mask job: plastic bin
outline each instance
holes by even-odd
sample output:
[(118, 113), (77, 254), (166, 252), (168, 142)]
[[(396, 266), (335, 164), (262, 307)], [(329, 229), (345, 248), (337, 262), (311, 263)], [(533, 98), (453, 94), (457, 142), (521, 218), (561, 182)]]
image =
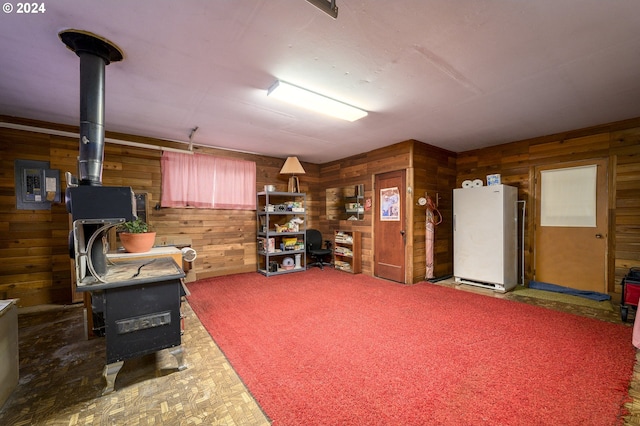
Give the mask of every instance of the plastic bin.
[(640, 298), (640, 279), (630, 278), (629, 274), (622, 279), (622, 294), (621, 298), (620, 311), (621, 319), (623, 322), (627, 322), (628, 313), (630, 307), (637, 310), (638, 303)]

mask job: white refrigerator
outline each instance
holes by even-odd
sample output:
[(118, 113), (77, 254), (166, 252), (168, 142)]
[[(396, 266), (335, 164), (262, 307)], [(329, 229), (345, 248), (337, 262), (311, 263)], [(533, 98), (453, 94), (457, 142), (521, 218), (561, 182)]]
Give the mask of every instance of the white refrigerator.
[(490, 288), (500, 292), (509, 291), (517, 285), (517, 188), (505, 185), (492, 185), (478, 187), (454, 189), (453, 205), (454, 215), (454, 277), (456, 282)]

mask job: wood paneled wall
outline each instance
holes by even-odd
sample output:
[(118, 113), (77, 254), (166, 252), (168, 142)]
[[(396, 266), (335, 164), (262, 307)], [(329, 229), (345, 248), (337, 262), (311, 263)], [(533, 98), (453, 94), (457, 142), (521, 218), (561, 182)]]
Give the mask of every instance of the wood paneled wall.
[(365, 200), (375, 198), (373, 192), (373, 174), (397, 170), (404, 170), (409, 167), (411, 155), (411, 143), (407, 141), (362, 154), (320, 165), (320, 179), (322, 184), (314, 195), (319, 201), (319, 218), (318, 229), (322, 232), (324, 239), (333, 239), (334, 230), (358, 231), (361, 233), (362, 273), (373, 276), (373, 236), (372, 232), (374, 207), (364, 212), (364, 220), (359, 221), (337, 220), (328, 220), (326, 213), (326, 188), (345, 187), (363, 184)]
[[(77, 174), (78, 141), (73, 138), (33, 132), (0, 128), (0, 257), (0, 298), (20, 298), (20, 306), (30, 306), (50, 303), (68, 303), (72, 300), (71, 289), (71, 265), (68, 245), (69, 217), (64, 204), (53, 205), (51, 210), (36, 211), (16, 209), (14, 181), (14, 160), (20, 159), (50, 162), (50, 168), (61, 170), (62, 188), (67, 187), (63, 174), (67, 171)], [(106, 143), (103, 170), (103, 184), (107, 186), (131, 186), (136, 193), (148, 193), (150, 210), (148, 219), (160, 237), (189, 238), (198, 255), (193, 267), (197, 278), (256, 271), (256, 226), (255, 211), (194, 209), (154, 208), (159, 202), (161, 187), (160, 150), (125, 146)], [(266, 184), (275, 184), (278, 190), (287, 191), (287, 176), (279, 175), (284, 159), (206, 148), (195, 147), (194, 151), (255, 161), (257, 169), (257, 190), (261, 191)], [(135, 136), (107, 133), (107, 137), (159, 146), (185, 148), (182, 144)], [(300, 177), (302, 191), (308, 191), (311, 185), (319, 185), (319, 169), (317, 165), (302, 163), (307, 173)], [(0, 117), (3, 121), (77, 133), (77, 127)], [(317, 210), (318, 199), (309, 195), (310, 212)], [(319, 219), (311, 212), (308, 219), (312, 222)]]
[(15, 131), (0, 128), (0, 299), (20, 298), (20, 306), (28, 306), (60, 301), (68, 302), (70, 298), (70, 262), (68, 244), (69, 223), (65, 207), (61, 204), (53, 205), (51, 210), (17, 210), (16, 205), (14, 177), (14, 161), (18, 159), (50, 162), (50, 168), (56, 168), (65, 163), (65, 157), (52, 161), (51, 156), (58, 148), (58, 144), (52, 144), (49, 136)]
[[(600, 157), (609, 159), (610, 180), (609, 283), (619, 292), (619, 281), (631, 266), (640, 266), (640, 118), (604, 126), (512, 143), (456, 154), (413, 140), (398, 143), (366, 153), (321, 165), (302, 163), (307, 174), (300, 176), (301, 191), (308, 193), (307, 226), (320, 229), (325, 238), (331, 238), (335, 229), (357, 230), (362, 233), (363, 273), (373, 275), (373, 253), (372, 216), (376, 206), (366, 212), (363, 222), (327, 220), (325, 202), (325, 188), (364, 184), (366, 198), (374, 199), (373, 182), (374, 174), (405, 169), (412, 192), (407, 203), (411, 225), (409, 247), (409, 283), (425, 279), (425, 209), (417, 204), (418, 198), (426, 194), (437, 200), (444, 222), (436, 228), (435, 259), (435, 277), (452, 274), (452, 189), (468, 178), (485, 178), (487, 174), (501, 173), (503, 183), (519, 187), (519, 198), (527, 201), (527, 218), (532, 217), (533, 201), (530, 186), (532, 170), (538, 165)], [(77, 140), (69, 137), (0, 128), (0, 294), (0, 298), (20, 298), (21, 307), (50, 303), (68, 303), (71, 299), (71, 274), (68, 243), (69, 217), (63, 204), (54, 205), (50, 211), (16, 210), (14, 180), (14, 160), (20, 159), (50, 162), (50, 167), (61, 171), (62, 187), (66, 186), (64, 171), (76, 174)], [(130, 186), (136, 191), (149, 193), (150, 221), (160, 236), (189, 237), (199, 255), (193, 267), (198, 278), (256, 271), (256, 223), (254, 211), (153, 208), (160, 200), (160, 150), (130, 147), (108, 143), (105, 148), (103, 184)], [(200, 152), (255, 161), (257, 166), (257, 190), (261, 191), (266, 184), (275, 184), (278, 190), (286, 190), (288, 177), (279, 175), (284, 159), (206, 148), (195, 148)], [(185, 148), (183, 144), (135, 136), (107, 133), (108, 137), (166, 147)], [(38, 126), (77, 133), (77, 127), (0, 117), (1, 121)], [(528, 222), (525, 238), (526, 270), (531, 273), (532, 239), (531, 226)]]
[[(407, 184), (411, 191), (407, 198), (407, 218), (409, 222), (407, 253), (408, 259), (407, 282), (412, 283), (424, 280), (426, 267), (425, 240), (425, 209), (417, 204), (418, 198), (429, 192), (434, 199), (438, 193), (443, 215), (450, 217), (436, 233), (436, 276), (452, 274), (452, 231), (446, 224), (450, 226), (452, 191), (455, 184), (455, 154), (414, 140), (409, 140), (355, 156), (320, 165), (321, 192), (314, 195), (320, 200), (320, 229), (325, 238), (331, 238), (335, 230), (360, 231), (362, 235), (362, 272), (373, 276), (373, 215), (375, 211), (373, 182), (376, 174), (399, 170), (405, 170), (407, 174)], [(365, 199), (372, 199), (373, 209), (366, 211), (362, 221), (332, 220), (327, 219), (324, 190), (328, 188), (351, 186), (364, 183), (365, 191)]]
[(535, 167), (540, 165), (557, 164), (578, 160), (604, 158), (609, 160), (609, 213), (608, 258), (608, 280), (610, 292), (620, 292), (620, 281), (631, 266), (640, 266), (640, 118), (616, 123), (496, 146), (458, 154), (457, 169), (457, 187), (466, 179), (486, 179), (486, 175), (497, 173), (502, 175), (502, 183), (518, 187), (519, 199), (527, 201), (525, 245), (525, 281), (532, 278), (533, 239), (533, 222), (535, 203), (532, 181)]
[(413, 175), (413, 191), (412, 209), (414, 213), (413, 220), (413, 238), (414, 242), (413, 259), (413, 282), (424, 280), (426, 275), (426, 206), (418, 206), (418, 198), (423, 197), (430, 197), (437, 204), (437, 208), (442, 216), (442, 222), (435, 227), (434, 256), (434, 278), (445, 277), (453, 274), (453, 190), (456, 184), (456, 154), (442, 149), (418, 142), (413, 143), (412, 169)]

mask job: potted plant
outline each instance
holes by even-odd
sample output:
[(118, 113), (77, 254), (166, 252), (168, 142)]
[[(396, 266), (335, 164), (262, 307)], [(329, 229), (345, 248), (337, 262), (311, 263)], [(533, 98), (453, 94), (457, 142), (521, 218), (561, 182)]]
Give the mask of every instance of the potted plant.
[(135, 219), (137, 220), (123, 223), (118, 228), (120, 241), (127, 252), (132, 253), (141, 253), (150, 251), (150, 249), (154, 246), (156, 233), (152, 231), (149, 225), (140, 219)]

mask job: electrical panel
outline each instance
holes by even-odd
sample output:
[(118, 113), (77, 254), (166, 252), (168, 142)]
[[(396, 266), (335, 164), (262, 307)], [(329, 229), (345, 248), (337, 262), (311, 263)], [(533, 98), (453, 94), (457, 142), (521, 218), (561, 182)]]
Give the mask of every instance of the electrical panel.
[(50, 170), (48, 162), (25, 160), (15, 160), (14, 170), (16, 199), (16, 207), (20, 210), (45, 210), (51, 208), (51, 204), (60, 202), (60, 174), (59, 170)]

